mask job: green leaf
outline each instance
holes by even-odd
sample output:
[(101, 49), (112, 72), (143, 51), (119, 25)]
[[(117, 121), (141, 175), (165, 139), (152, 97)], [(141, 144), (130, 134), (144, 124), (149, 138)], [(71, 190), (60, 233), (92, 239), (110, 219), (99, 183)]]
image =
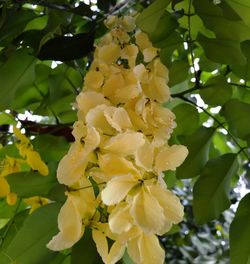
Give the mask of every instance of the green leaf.
[(7, 124), (17, 125), (16, 124), (17, 122), (12, 115), (11, 115), (7, 113), (4, 112), (0, 113), (0, 125)]
[[(232, 20), (226, 17), (226, 14), (222, 11), (225, 11), (217, 5), (213, 4), (210, 0), (193, 0), (195, 11), (201, 18), (203, 22), (206, 27), (214, 32), (217, 38), (225, 40), (234, 40), (240, 42), (250, 38), (250, 29), (243, 21), (239, 20)], [(225, 28), (230, 28), (230, 30), (225, 30)], [(226, 4), (224, 3), (224, 9)]]
[(209, 153), (209, 149), (212, 137), (215, 131), (215, 128), (210, 128), (200, 127), (192, 134), (180, 142), (187, 147), (189, 151), (189, 155), (181, 166), (177, 168), (176, 173), (177, 178), (183, 179), (186, 178), (191, 178), (197, 176), (201, 171), (206, 162), (207, 162)]
[[(5, 11), (2, 7), (2, 12), (6, 12), (6, 14), (5, 15), (1, 14), (2, 15), (1, 20), (3, 23), (0, 28), (0, 42), (1, 46), (5, 45), (14, 38), (22, 32), (28, 22), (37, 17), (37, 16), (32, 10), (22, 9), (16, 9), (14, 8), (8, 9)], [(14, 17), (15, 19), (12, 18)]]
[(230, 189), (230, 181), (232, 177), (236, 174), (238, 169), (237, 154), (228, 153), (218, 157), (209, 160), (203, 169), (200, 176), (194, 186), (193, 193), (193, 207), (194, 215), (195, 219), (198, 224), (203, 224), (208, 222), (219, 217), (222, 212), (230, 206), (230, 201), (228, 196)]
[(122, 259), (122, 264), (134, 264), (134, 263), (130, 257), (127, 252), (127, 250), (126, 250)]
[(242, 53), (240, 47), (240, 43), (239, 41), (231, 40), (227, 40), (215, 38), (208, 38), (201, 34), (201, 33), (197, 35), (197, 40), (200, 44), (204, 50), (206, 57), (211, 60), (215, 62), (232, 65), (237, 64), (244, 64), (246, 63), (246, 59)]
[(235, 136), (243, 139), (247, 139), (250, 135), (250, 125), (249, 118), (250, 108), (250, 104), (246, 103), (244, 103), (236, 99), (232, 99), (226, 103), (223, 107), (221, 111), (221, 113), (226, 119), (229, 125), (229, 129), (232, 133)]
[(99, 264), (103, 263), (97, 251), (96, 246), (92, 238), (92, 233), (90, 228), (86, 228), (83, 236), (79, 242), (73, 246), (72, 251), (71, 260), (71, 264), (77, 264), (81, 263), (88, 264)]
[(1, 82), (0, 97), (0, 111), (11, 107), (13, 101), (18, 90), (28, 88), (32, 83), (35, 77), (35, 66), (36, 60), (33, 56), (28, 55), (26, 51), (22, 49), (23, 50), (19, 50), (13, 55), (4, 63), (0, 67), (0, 78)]
[[(3, 252), (8, 246), (12, 241), (20, 229), (23, 225), (24, 222), (28, 215), (29, 210), (22, 210), (22, 211), (18, 213), (14, 216), (12, 215), (13, 218), (9, 220), (8, 224), (1, 230), (0, 231), (0, 255), (1, 257), (1, 252)], [(1, 237), (2, 235), (3, 239), (1, 241)]]
[(47, 176), (43, 176), (38, 173), (39, 172), (30, 171), (28, 172), (20, 172), (8, 175), (6, 178), (10, 186), (11, 190), (11, 191), (16, 193), (21, 197), (41, 196), (46, 197), (48, 193), (53, 186), (56, 182), (55, 174), (54, 176), (52, 172)]
[(154, 32), (161, 17), (164, 14), (166, 7), (170, 2), (170, 0), (156, 0), (137, 17), (136, 21), (136, 25), (142, 30), (148, 33), (150, 32)]
[(5, 250), (1, 251), (0, 254), (1, 264), (8, 264), (13, 263), (32, 264), (30, 263), (38, 264), (47, 263), (54, 258), (57, 253), (53, 252), (46, 248), (46, 245), (52, 237), (56, 234), (57, 230), (57, 216), (59, 212), (60, 207), (58, 204), (54, 203), (42, 207), (38, 209), (33, 213), (27, 217), (17, 234), (12, 241)]
[[(36, 150), (37, 151), (38, 151), (41, 156), (42, 160), (47, 161), (60, 161), (67, 152), (69, 148), (69, 143), (64, 137), (48, 135), (38, 135), (32, 142), (33, 145)], [(50, 147), (53, 146), (53, 148)]]
[(233, 264), (249, 264), (250, 262), (250, 227), (249, 223), (250, 215), (250, 193), (247, 194), (247, 195), (242, 198), (237, 209), (235, 217), (230, 227), (230, 263)]
[(247, 40), (240, 43), (241, 49), (246, 58), (247, 61), (246, 62), (244, 65), (236, 65), (238, 64), (232, 65), (232, 69), (233, 73), (234, 73), (239, 77), (244, 79), (245, 80), (250, 80), (250, 66), (249, 68), (250, 62), (250, 40)]
[(189, 64), (187, 61), (183, 60), (177, 60), (173, 62), (169, 70), (169, 86), (171, 87), (186, 80), (188, 77), (189, 67), (190, 69)]
[(244, 21), (249, 27), (250, 25), (250, 19), (249, 15), (250, 11), (250, 5), (249, 1), (243, 0), (226, 0), (226, 1), (234, 10)]
[(214, 77), (212, 77), (207, 81), (203, 87), (203, 89), (200, 89), (200, 94), (203, 100), (208, 104), (214, 106), (222, 105), (231, 98), (232, 94), (232, 89), (231, 85), (227, 82), (226, 78), (220, 75)]
[(199, 124), (199, 114), (196, 108), (189, 104), (183, 103), (178, 105), (172, 110), (176, 116), (176, 120), (177, 126), (174, 130), (174, 133), (178, 135), (188, 135), (194, 132), (194, 130), (198, 128)]

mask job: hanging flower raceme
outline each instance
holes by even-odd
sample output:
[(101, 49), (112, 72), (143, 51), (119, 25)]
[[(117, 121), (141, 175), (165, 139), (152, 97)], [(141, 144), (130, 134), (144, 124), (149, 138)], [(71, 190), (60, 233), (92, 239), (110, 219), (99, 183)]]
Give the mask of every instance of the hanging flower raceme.
[[(37, 170), (40, 174), (44, 176), (48, 175), (49, 171), (47, 166), (42, 160), (39, 153), (34, 150), (33, 146), (28, 138), (23, 134), (21, 132), (17, 127), (13, 127), (13, 131), (16, 138), (18, 142), (15, 144), (20, 153), (21, 158), (18, 158), (6, 156), (3, 160), (0, 161), (0, 197), (6, 197), (6, 200), (9, 205), (14, 205), (17, 199), (17, 195), (11, 191), (10, 187), (7, 180), (4, 178), (10, 174), (20, 172), (22, 171), (22, 163), (27, 165), (34, 170)], [(31, 212), (38, 208), (38, 204), (36, 205), (31, 204), (31, 199), (27, 204), (32, 206)], [(39, 203), (41, 207), (46, 199), (41, 197), (37, 197), (33, 201), (37, 199), (44, 202), (43, 203)]]
[[(110, 30), (99, 42), (96, 47), (93, 61), (88, 72), (85, 77), (83, 91), (77, 96), (78, 120), (74, 126), (73, 133), (75, 140), (66, 156), (61, 160), (57, 172), (59, 182), (68, 186), (67, 199), (58, 216), (59, 233), (49, 242), (48, 247), (52, 250), (63, 250), (72, 246), (84, 235), (84, 231), (87, 226), (92, 229), (93, 239), (104, 263), (110, 264), (115, 263), (121, 259), (126, 248), (129, 255), (135, 263), (156, 264), (164, 262), (164, 252), (159, 243), (157, 235), (162, 235), (169, 231), (172, 225), (180, 222), (183, 217), (183, 208), (178, 197), (169, 190), (163, 180), (163, 171), (174, 170), (184, 161), (188, 153), (187, 147), (180, 145), (169, 145), (168, 141), (172, 132), (176, 125), (174, 113), (160, 104), (170, 99), (170, 93), (168, 85), (168, 70), (161, 62), (158, 56), (159, 50), (153, 47), (146, 34), (135, 30), (134, 18), (130, 17), (117, 17), (111, 16), (106, 20), (106, 25)], [(112, 247), (108, 247), (108, 238), (113, 241)]]

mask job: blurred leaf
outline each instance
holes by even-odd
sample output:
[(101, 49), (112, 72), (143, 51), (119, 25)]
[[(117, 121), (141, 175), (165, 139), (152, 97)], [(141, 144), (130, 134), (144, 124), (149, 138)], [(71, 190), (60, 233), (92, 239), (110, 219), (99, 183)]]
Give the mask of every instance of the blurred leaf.
[[(4, 251), (12, 241), (16, 235), (19, 231), (28, 215), (29, 210), (22, 210), (13, 217), (13, 214), (14, 216), (14, 213), (10, 216), (14, 218), (12, 218), (5, 227), (1, 230), (0, 231), (0, 255), (1, 257), (1, 252), (5, 252)], [(4, 238), (1, 242), (1, 236), (5, 237)]]
[(249, 118), (250, 108), (250, 104), (244, 103), (236, 99), (232, 99), (226, 103), (223, 107), (221, 111), (221, 113), (226, 119), (229, 125), (229, 129), (232, 133), (234, 135), (237, 137), (244, 139), (248, 138), (250, 135), (250, 125)]
[(122, 264), (134, 264), (134, 263), (130, 257), (127, 252), (127, 250), (126, 250), (122, 259)]
[(6, 178), (11, 187), (11, 191), (16, 193), (21, 197), (41, 196), (46, 197), (49, 191), (53, 186), (56, 182), (56, 176), (51, 173), (47, 176), (43, 176), (41, 175), (37, 172), (30, 171), (28, 172), (21, 172), (8, 175)]
[(81, 33), (71, 36), (63, 36), (55, 37), (49, 40), (43, 44), (38, 55), (39, 60), (46, 60), (67, 61), (77, 59), (86, 56), (93, 50), (94, 36), (94, 30), (89, 31), (91, 32), (85, 33)]
[[(17, 9), (13, 7), (14, 8), (9, 8), (5, 10), (2, 7), (1, 22), (4, 24), (1, 24), (0, 31), (0, 42), (1, 46), (6, 45), (7, 45), (8, 40), (9, 42), (22, 32), (28, 22), (37, 17), (37, 16), (32, 10), (24, 9)], [(3, 12), (7, 12), (4, 15)]]
[(206, 37), (200, 33), (197, 37), (197, 40), (200, 44), (204, 50), (206, 57), (211, 60), (215, 62), (232, 65), (237, 64), (245, 64), (246, 60), (240, 49), (240, 45), (239, 41), (229, 40), (209, 38)]
[(17, 122), (12, 115), (9, 114), (4, 112), (1, 112), (0, 115), (0, 125), (7, 124), (16, 125)]
[(212, 77), (205, 83), (202, 89), (200, 89), (200, 94), (202, 98), (205, 102), (206, 103), (212, 106), (215, 106), (222, 105), (230, 99), (232, 95), (232, 89), (231, 85), (227, 82), (226, 78), (220, 75), (217, 76), (213, 77)]
[(71, 264), (77, 264), (81, 263), (88, 264), (99, 264), (103, 263), (97, 251), (95, 243), (92, 238), (92, 233), (90, 228), (86, 228), (83, 236), (80, 241), (73, 246), (72, 251), (71, 260)]
[(208, 159), (209, 149), (212, 137), (215, 131), (215, 128), (211, 128), (199, 127), (194, 133), (189, 136), (188, 136), (183, 140), (180, 142), (188, 148), (189, 152), (188, 156), (184, 162), (181, 166), (177, 168), (176, 173), (177, 178), (183, 179), (186, 178), (191, 178), (197, 176), (201, 171)]
[(177, 60), (173, 62), (169, 70), (169, 86), (171, 87), (186, 80), (188, 78), (188, 74), (189, 70), (190, 67), (188, 62), (183, 60)]
[(176, 120), (177, 126), (174, 130), (174, 133), (178, 135), (188, 135), (194, 132), (194, 131), (199, 125), (199, 114), (196, 108), (189, 104), (183, 103), (178, 105), (172, 110), (176, 116)]
[(65, 194), (66, 190), (66, 186), (58, 183), (55, 183), (51, 189), (50, 190), (47, 196), (50, 200), (55, 201), (59, 203), (63, 203), (65, 202), (67, 197), (66, 196)]
[(250, 60), (250, 40), (247, 40), (240, 43), (241, 49), (246, 58), (247, 61), (246, 62), (244, 65), (232, 65), (232, 71), (239, 77), (244, 79), (245, 80), (250, 80), (250, 66), (249, 68)]
[(233, 264), (249, 264), (250, 262), (250, 252), (249, 248), (250, 242), (250, 227), (249, 223), (250, 215), (250, 206), (249, 208), (250, 200), (250, 193), (249, 193), (243, 197), (238, 206), (235, 217), (230, 227), (230, 263)]
[(214, 135), (213, 140), (213, 144), (216, 149), (221, 153), (219, 154), (224, 154), (232, 151), (232, 147), (231, 149), (228, 144), (227, 145), (228, 141), (227, 136), (222, 133), (217, 131)]
[(250, 25), (250, 19), (249, 15), (250, 11), (250, 3), (248, 1), (242, 0), (226, 0), (226, 1), (235, 11), (244, 21), (249, 27)]
[[(227, 17), (220, 6), (215, 4), (208, 0), (194, 0), (193, 3), (195, 8), (195, 12), (201, 17), (203, 22), (206, 27), (214, 32), (217, 38), (225, 40), (234, 40), (240, 42), (250, 38), (250, 29), (243, 21), (237, 20), (232, 20)], [(225, 28), (230, 28), (230, 30), (225, 30)], [(224, 9), (226, 4), (224, 3)]]
[[(17, 209), (18, 205), (17, 203), (14, 205), (13, 206), (9, 206), (7, 203), (3, 198), (1, 201), (0, 199), (0, 218), (9, 218), (13, 217), (14, 214)], [(19, 204), (18, 212), (19, 212), (24, 209), (26, 208), (26, 204), (22, 203), (21, 204), (20, 206)]]
[(148, 32), (146, 33), (154, 32), (159, 22), (159, 21), (164, 13), (167, 5), (170, 3), (170, 0), (156, 0), (137, 17), (136, 21), (136, 25), (143, 31)]
[[(35, 148), (39, 153), (44, 161), (57, 161), (61, 160), (64, 155), (66, 155), (67, 152), (69, 148), (69, 144), (65, 138), (63, 137), (48, 135), (38, 135), (32, 142), (32, 143)], [(54, 147), (52, 149), (51, 145), (52, 146)]]
[(176, 180), (176, 173), (173, 171), (165, 171), (164, 174), (164, 180), (166, 184), (168, 189), (172, 189), (175, 186), (177, 178)]
[(222, 212), (230, 206), (230, 201), (228, 196), (230, 188), (230, 181), (232, 177), (236, 174), (238, 169), (237, 154), (228, 153), (219, 157), (215, 158), (209, 160), (203, 169), (200, 176), (196, 182), (194, 186), (193, 193), (194, 197), (193, 204), (194, 215), (195, 219), (198, 224), (203, 224), (208, 222), (219, 217)]
[(57, 203), (53, 203), (42, 207), (38, 209), (33, 213), (27, 217), (22, 226), (15, 237), (5, 250), (1, 251), (0, 254), (1, 264), (10, 264), (10, 258), (13, 263), (20, 263), (24, 264), (39, 263), (48, 263), (57, 253), (53, 252), (46, 248), (46, 245), (53, 236), (57, 231), (57, 216), (59, 212), (60, 207)]
[(0, 97), (0, 110), (7, 109), (5, 108), (10, 108), (12, 104), (12, 100), (14, 99), (15, 95), (19, 89), (27, 87), (28, 88), (32, 83), (35, 77), (35, 70), (34, 72), (36, 60), (33, 56), (28, 55), (26, 50), (19, 50), (13, 55), (4, 63), (0, 67), (0, 78), (1, 82)]

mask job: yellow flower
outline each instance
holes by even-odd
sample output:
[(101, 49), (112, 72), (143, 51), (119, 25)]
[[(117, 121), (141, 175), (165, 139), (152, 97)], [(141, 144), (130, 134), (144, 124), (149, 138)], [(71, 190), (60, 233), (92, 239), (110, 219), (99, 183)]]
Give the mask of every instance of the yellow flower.
[(83, 175), (86, 167), (91, 157), (91, 152), (99, 146), (100, 140), (100, 136), (97, 130), (93, 127), (87, 127), (87, 134), (85, 138), (82, 138), (82, 142), (74, 142), (71, 146), (68, 154), (63, 157), (59, 164), (57, 171), (57, 177), (59, 182), (66, 185), (72, 185), (80, 179)]
[(13, 205), (15, 205), (17, 200), (17, 194), (11, 192), (7, 195), (6, 199), (7, 203), (12, 206)]
[(38, 196), (33, 196), (35, 197), (26, 198), (22, 200), (28, 205), (31, 206), (29, 213), (31, 214), (33, 212), (40, 207), (45, 205), (48, 204), (49, 200), (46, 198)]
[(17, 147), (21, 156), (26, 159), (26, 163), (34, 170), (38, 170), (40, 174), (44, 176), (48, 175), (49, 171), (47, 166), (42, 160), (39, 153), (34, 150), (33, 151), (33, 147), (29, 139), (23, 134), (22, 134), (20, 130), (15, 127), (13, 127), (14, 134), (15, 134), (17, 138), (17, 139), (21, 142), (16, 144)]
[(94, 229), (93, 228), (92, 235), (93, 239), (95, 242), (97, 249), (98, 252), (102, 258), (103, 262), (106, 264), (113, 264), (120, 260), (122, 257), (125, 251), (125, 244), (123, 244), (118, 241), (114, 241), (109, 251), (108, 244), (108, 243), (106, 235), (102, 232), (98, 230)]
[(142, 232), (140, 235), (135, 238), (131, 239), (133, 240), (128, 241), (127, 250), (128, 248), (128, 253), (134, 262), (138, 264), (160, 264), (164, 263), (165, 253), (161, 246), (160, 245), (158, 239), (155, 235), (151, 234), (146, 234)]

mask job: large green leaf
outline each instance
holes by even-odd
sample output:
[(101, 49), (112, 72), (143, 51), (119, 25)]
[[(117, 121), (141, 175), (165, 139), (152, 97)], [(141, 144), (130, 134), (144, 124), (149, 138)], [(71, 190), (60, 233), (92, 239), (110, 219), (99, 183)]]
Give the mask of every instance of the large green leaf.
[[(240, 42), (250, 38), (250, 29), (243, 21), (237, 20), (232, 20), (227, 18), (225, 13), (224, 13), (222, 8), (208, 0), (194, 0), (193, 4), (195, 8), (195, 12), (201, 17), (205, 25), (208, 29), (212, 30), (219, 39), (228, 40), (234, 40)], [(225, 30), (225, 28), (230, 28), (230, 30)]]
[(164, 14), (166, 7), (170, 2), (170, 0), (156, 0), (137, 17), (136, 22), (137, 26), (144, 31), (148, 33), (150, 32), (154, 32), (161, 17)]
[(230, 131), (237, 137), (244, 139), (247, 139), (250, 135), (250, 125), (249, 118), (250, 108), (250, 104), (246, 103), (244, 103), (236, 99), (232, 99), (226, 103), (223, 108), (221, 112), (221, 114), (225, 116), (225, 117), (228, 122)]
[(86, 228), (83, 236), (79, 242), (73, 246), (72, 251), (71, 260), (71, 264), (77, 264), (81, 263), (88, 264), (103, 264), (102, 260), (97, 251), (95, 243), (92, 238), (92, 234), (91, 229), (87, 228)]
[[(22, 32), (28, 22), (37, 17), (37, 16), (32, 10), (24, 9), (19, 9), (13, 8), (5, 10), (2, 7), (1, 21), (2, 23), (0, 29), (0, 42), (1, 46), (6, 45), (8, 41), (10, 41)], [(3, 13), (6, 12), (5, 16)]]
[[(37, 151), (39, 152), (41, 156), (44, 161), (58, 161), (62, 159), (62, 158), (67, 152), (69, 148), (69, 143), (64, 137), (49, 135), (38, 135), (32, 142), (32, 143), (36, 150)], [(53, 148), (50, 147), (53, 146)]]
[(173, 62), (169, 70), (169, 86), (171, 87), (186, 80), (188, 77), (189, 68), (190, 68), (188, 61), (184, 60), (177, 60)]
[(194, 215), (195, 219), (198, 224), (203, 224), (208, 222), (219, 217), (221, 213), (230, 206), (230, 201), (228, 195), (230, 188), (230, 181), (232, 177), (236, 174), (238, 169), (237, 154), (233, 154), (229, 153), (216, 158), (210, 159), (207, 163), (202, 171), (200, 176), (194, 186), (193, 193), (193, 207)]
[(176, 116), (176, 120), (177, 126), (174, 130), (174, 133), (179, 135), (188, 135), (194, 132), (194, 131), (199, 125), (199, 114), (197, 110), (194, 106), (191, 105), (186, 103), (182, 103), (173, 108), (173, 111)]
[(53, 172), (48, 175), (49, 176), (41, 176), (38, 172), (30, 171), (28, 172), (20, 172), (8, 175), (6, 178), (10, 186), (11, 190), (11, 191), (16, 193), (21, 197), (42, 196), (47, 196), (48, 193), (53, 186), (56, 182), (56, 180), (55, 176)]
[(244, 21), (249, 27), (250, 25), (250, 15), (249, 17), (250, 9), (250, 2), (247, 0), (226, 0), (226, 1), (237, 13)]
[(189, 136), (186, 137), (181, 143), (187, 147), (189, 151), (189, 155), (181, 166), (177, 168), (176, 173), (177, 178), (191, 178), (197, 176), (201, 171), (201, 170), (207, 161), (208, 159), (209, 149), (212, 137), (215, 131), (215, 128), (211, 128), (199, 127), (194, 133)]
[(203, 89), (200, 89), (200, 94), (205, 103), (209, 104), (213, 106), (222, 105), (231, 98), (232, 94), (232, 89), (231, 85), (227, 82), (226, 78), (220, 75), (214, 77), (212, 77), (207, 81), (203, 87)]
[(0, 255), (1, 257), (1, 252), (5, 250), (14, 238), (20, 229), (23, 225), (24, 222), (28, 215), (29, 210), (27, 209), (28, 210), (23, 210), (18, 213), (12, 215), (12, 217), (4, 228), (0, 230)]
[(240, 46), (240, 42), (236, 40), (221, 39), (215, 38), (208, 38), (202, 34), (198, 34), (197, 39), (197, 40), (200, 44), (204, 50), (205, 54), (207, 58), (215, 62), (232, 65), (237, 64), (242, 64), (242, 65), (246, 63), (246, 59), (242, 53), (241, 50)]
[(241, 45), (241, 49), (246, 58), (247, 61), (246, 62), (244, 65), (232, 65), (232, 71), (239, 77), (244, 79), (245, 80), (250, 80), (250, 45), (250, 40), (246, 40), (246, 41), (241, 42), (240, 47)]
[(250, 262), (250, 227), (249, 223), (250, 215), (250, 193), (249, 193), (244, 197), (243, 197), (237, 209), (235, 217), (230, 227), (230, 256), (231, 264), (249, 264)]
[(26, 50), (21, 49), (12, 55), (6, 62), (1, 65), (0, 70), (1, 89), (0, 90), (0, 110), (6, 109), (11, 107), (13, 99), (14, 99), (16, 94), (19, 89), (24, 89), (29, 87), (32, 83), (35, 77), (35, 66), (36, 60), (33, 56), (28, 55)]
[(27, 218), (20, 229), (17, 234), (7, 248), (0, 252), (1, 264), (19, 263), (26, 264), (42, 264), (47, 263), (54, 258), (57, 253), (53, 252), (46, 248), (46, 245), (53, 236), (57, 231), (57, 216), (59, 212), (60, 206), (55, 203), (44, 206), (38, 209)]

